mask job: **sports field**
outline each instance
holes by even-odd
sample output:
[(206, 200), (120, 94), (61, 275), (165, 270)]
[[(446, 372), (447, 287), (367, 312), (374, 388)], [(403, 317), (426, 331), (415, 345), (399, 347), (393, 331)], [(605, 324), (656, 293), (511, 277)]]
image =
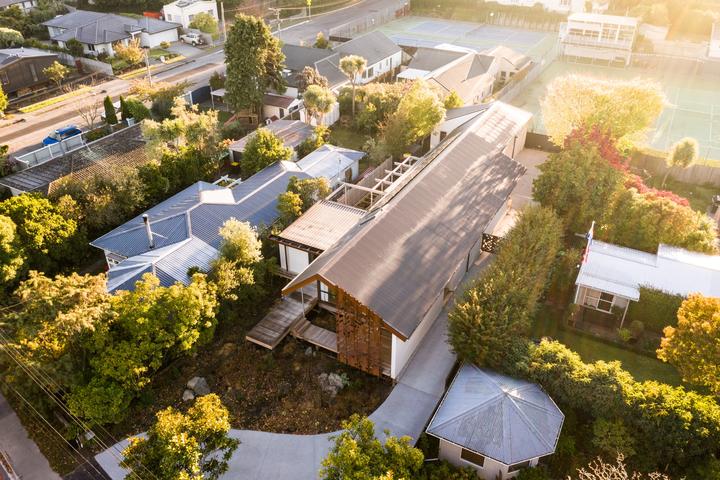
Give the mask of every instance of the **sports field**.
[(548, 54), (555, 47), (557, 34), (547, 32), (541, 32), (510, 28), (474, 23), (432, 18), (408, 16), (383, 25), (377, 28), (386, 34), (401, 46), (418, 46), (431, 47), (445, 43), (466, 47), (481, 51), (500, 45), (507, 46), (538, 60)]
[(664, 71), (634, 68), (625, 68), (569, 63), (563, 60), (555, 60), (543, 73), (539, 78), (513, 100), (513, 104), (535, 113), (532, 130), (539, 133), (545, 133), (540, 112), (540, 100), (545, 93), (546, 86), (556, 77), (571, 73), (579, 73), (601, 78), (616, 79), (640, 78), (657, 81), (662, 87), (667, 98), (667, 103), (656, 123), (648, 134), (646, 141), (648, 146), (659, 151), (667, 151), (674, 142), (686, 136), (696, 138), (700, 145), (700, 157), (704, 160), (720, 160), (720, 81), (708, 75), (704, 76), (686, 71)]

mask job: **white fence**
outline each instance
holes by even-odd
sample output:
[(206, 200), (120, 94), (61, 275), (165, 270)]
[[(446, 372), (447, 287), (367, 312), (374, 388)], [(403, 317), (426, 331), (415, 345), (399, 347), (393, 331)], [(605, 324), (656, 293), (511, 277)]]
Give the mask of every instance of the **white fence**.
[(28, 153), (13, 158), (19, 163), (20, 169), (24, 169), (44, 163), (57, 157), (62, 156), (69, 152), (81, 148), (84, 144), (84, 140), (80, 134), (57, 143), (49, 145)]
[(347, 39), (352, 38), (369, 30), (373, 30), (379, 26), (389, 22), (404, 15), (404, 9), (402, 4), (376, 11), (360, 18), (356, 18), (338, 26), (329, 29), (329, 37), (334, 37)]

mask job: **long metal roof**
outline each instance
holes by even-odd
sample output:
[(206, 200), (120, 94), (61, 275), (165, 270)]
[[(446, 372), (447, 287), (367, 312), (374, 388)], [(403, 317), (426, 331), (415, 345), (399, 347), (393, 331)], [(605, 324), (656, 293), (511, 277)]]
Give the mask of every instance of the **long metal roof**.
[(365, 215), (365, 211), (357, 208), (331, 201), (321, 200), (315, 204), (277, 236), (280, 239), (325, 251), (333, 245)]
[(554, 453), (564, 420), (564, 415), (550, 397), (536, 384), (477, 367), (473, 365), (466, 364), (461, 367), (426, 430), (430, 434), (505, 464), (510, 465)]
[(402, 336), (409, 338), (455, 271), (485, 228), (505, 202), (525, 169), (518, 163), (501, 153), (523, 126), (514, 120), (514, 108), (498, 102), (487, 111), (452, 134), (413, 167), (412, 178), (396, 187), (393, 194), (389, 194), (336, 244), (321, 255), (285, 287), (283, 293), (288, 293), (317, 278), (341, 288), (382, 318), (385, 323)]

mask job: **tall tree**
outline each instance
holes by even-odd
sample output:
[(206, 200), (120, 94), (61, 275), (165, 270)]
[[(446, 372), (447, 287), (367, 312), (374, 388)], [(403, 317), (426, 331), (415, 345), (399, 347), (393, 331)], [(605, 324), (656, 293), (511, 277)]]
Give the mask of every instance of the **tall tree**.
[(608, 207), (615, 195), (623, 189), (624, 173), (607, 161), (603, 154), (605, 146), (594, 142), (588, 142), (583, 138), (571, 138), (560, 152), (551, 154), (546, 162), (539, 166), (540, 174), (533, 182), (533, 198), (542, 205), (551, 208), (564, 220), (566, 229), (571, 233), (586, 232), (593, 220), (600, 221), (607, 211)]
[(217, 285), (219, 295), (224, 299), (234, 301), (244, 301), (252, 298), (262, 291), (263, 276), (265, 272), (264, 265), (259, 265), (263, 261), (262, 250), (262, 243), (259, 239), (257, 231), (247, 222), (242, 222), (230, 217), (219, 230), (222, 240), (220, 251), (220, 257), (213, 263), (210, 275), (210, 279)]
[(680, 140), (673, 145), (666, 159), (666, 163), (668, 168), (663, 179), (662, 186), (664, 189), (668, 177), (672, 168), (677, 167), (684, 169), (697, 162), (699, 154), (699, 147), (698, 142), (693, 138), (687, 137)]
[(196, 29), (208, 34), (215, 40), (219, 37), (219, 31), (218, 22), (216, 18), (210, 14), (205, 12), (202, 12), (195, 15), (192, 21), (189, 25), (190, 28)]
[(292, 157), (292, 149), (285, 146), (282, 140), (277, 137), (274, 133), (266, 128), (259, 128), (247, 143), (242, 155), (241, 167), (243, 172), (243, 177), (248, 177), (277, 161), (288, 160)]
[(139, 437), (131, 438), (129, 445), (123, 452), (124, 457), (123, 466), (143, 476), (148, 472), (157, 480), (215, 480), (228, 470), (228, 461), (241, 442), (229, 436), (230, 424), (230, 415), (217, 395), (211, 394), (197, 398), (186, 414), (169, 407), (156, 414), (156, 421), (148, 431), (147, 438)]
[(684, 301), (678, 311), (678, 322), (677, 327), (667, 326), (664, 330), (664, 337), (661, 342), (660, 348), (657, 352), (660, 359), (670, 363), (676, 367), (685, 381), (708, 388), (715, 396), (720, 396), (720, 299), (705, 297), (699, 294), (692, 294)]
[(112, 321), (95, 330), (88, 353), (90, 365), (90, 383), (72, 391), (68, 401), (70, 409), (77, 415), (97, 423), (116, 422), (124, 416), (131, 401), (150, 381), (153, 374), (170, 359), (192, 352), (197, 344), (205, 343), (212, 337), (216, 323), (217, 301), (215, 287), (206, 280), (205, 275), (195, 274), (188, 286), (178, 283), (169, 287), (160, 287), (159, 278), (147, 273), (141, 281), (137, 281), (134, 292), (120, 291), (111, 298)]
[(322, 125), (323, 121), (325, 115), (331, 112), (337, 100), (335, 96), (328, 88), (324, 88), (317, 85), (309, 85), (303, 94), (303, 100), (304, 104), (311, 116), (316, 117), (318, 125)]
[(463, 107), (464, 103), (460, 96), (454, 89), (445, 97), (444, 101), (444, 105), (446, 110)]
[(340, 63), (339, 65), (341, 70), (348, 78), (352, 87), (352, 116), (354, 119), (355, 115), (356, 87), (358, 79), (364, 72), (367, 66), (367, 60), (361, 56), (355, 55), (349, 55), (340, 59)]
[(322, 462), (320, 476), (323, 480), (374, 479), (406, 479), (417, 478), (423, 463), (424, 457), (422, 451), (410, 445), (410, 437), (405, 436), (400, 438), (388, 435), (383, 443), (376, 436), (373, 422), (367, 418), (354, 414), (351, 418), (343, 423), (343, 431), (334, 438), (334, 444), (328, 455)]
[(263, 96), (270, 90), (275, 90), (281, 92), (285, 90), (285, 83), (283, 78), (284, 56), (281, 51), (278, 39), (273, 36), (268, 26), (262, 19), (252, 16), (241, 14), (235, 17), (235, 21), (228, 34), (228, 40), (225, 45), (225, 54), (227, 67), (226, 92), (225, 100), (237, 111), (254, 107), (259, 108), (262, 104)]
[(325, 49), (330, 48), (329, 42), (325, 36), (323, 32), (318, 32), (314, 43), (314, 48)]
[(605, 80), (581, 75), (567, 75), (553, 80), (548, 87), (546, 95), (541, 101), (542, 115), (545, 128), (552, 142), (559, 146), (563, 145), (567, 136), (574, 130), (581, 127), (591, 128), (597, 127), (604, 133), (610, 134), (614, 139), (626, 142), (632, 141), (634, 136), (648, 129), (661, 113), (665, 100), (661, 87), (657, 84), (643, 80)]
[(314, 67), (306, 66), (301, 72), (296, 75), (298, 83), (298, 88), (301, 93), (305, 91), (310, 85), (316, 85), (325, 88), (329, 88), (329, 83), (326, 77), (320, 74)]

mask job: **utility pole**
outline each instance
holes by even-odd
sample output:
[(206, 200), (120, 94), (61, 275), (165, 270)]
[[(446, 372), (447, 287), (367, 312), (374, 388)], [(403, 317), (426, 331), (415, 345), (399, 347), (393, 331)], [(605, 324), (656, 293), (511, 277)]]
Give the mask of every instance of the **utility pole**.
[(145, 51), (145, 55), (146, 71), (149, 84), (152, 85), (153, 83), (151, 74), (150, 70), (149, 57), (149, 52), (150, 48), (148, 47), (143, 47), (144, 51)]
[(280, 14), (281, 10), (280, 8), (272, 7), (267, 8), (270, 12), (274, 13), (276, 17), (277, 27), (277, 32), (276, 30), (278, 40), (280, 40)]
[(224, 2), (220, 1), (221, 15), (222, 25), (223, 31), (223, 35), (224, 43), (228, 42), (227, 41), (227, 33), (225, 17), (224, 6)]
[(307, 16), (309, 20), (311, 17), (311, 12), (312, 0), (306, 0), (307, 10)]

